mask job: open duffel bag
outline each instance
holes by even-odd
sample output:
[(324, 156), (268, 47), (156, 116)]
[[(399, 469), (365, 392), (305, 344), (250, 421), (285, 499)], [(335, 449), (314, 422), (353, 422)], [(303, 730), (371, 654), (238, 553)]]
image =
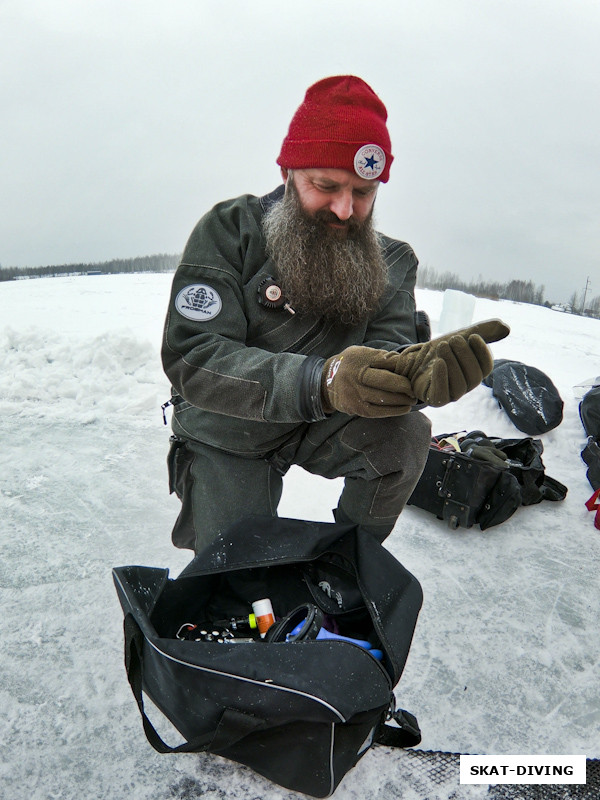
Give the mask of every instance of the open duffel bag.
[[(504, 522), (520, 507), (539, 503), (543, 500), (557, 501), (564, 500), (568, 487), (546, 474), (541, 455), (544, 447), (541, 440), (528, 437), (513, 439), (488, 437), (481, 431), (439, 434), (432, 439), (425, 468), (408, 502), (431, 513), (454, 529), (461, 527), (469, 528), (478, 523), (481, 531)], [(499, 451), (503, 457), (496, 456)]]
[[(393, 690), (404, 669), (422, 599), (421, 585), (377, 540), (353, 526), (254, 516), (239, 523), (194, 558), (175, 580), (169, 578), (167, 569), (138, 566), (115, 567), (112, 574), (125, 617), (125, 661), (129, 680), (140, 710), (147, 739), (160, 752), (210, 752), (246, 765), (279, 785), (317, 797), (327, 797), (373, 743), (404, 747), (420, 743), (420, 732), (415, 718), (407, 712), (396, 711)], [(187, 740), (184, 744), (172, 748), (161, 739), (144, 711), (144, 692)], [(252, 627), (239, 632), (240, 620), (250, 620), (253, 601), (270, 598), (276, 622), (263, 639)], [(317, 612), (319, 631), (307, 619), (302, 637), (286, 628), (286, 619), (296, 624), (300, 606)], [(181, 639), (182, 633), (198, 632), (199, 640)]]

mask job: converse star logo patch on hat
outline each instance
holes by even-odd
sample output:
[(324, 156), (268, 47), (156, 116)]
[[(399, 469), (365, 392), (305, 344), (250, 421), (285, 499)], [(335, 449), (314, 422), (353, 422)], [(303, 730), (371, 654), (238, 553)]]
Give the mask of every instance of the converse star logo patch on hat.
[(218, 293), (208, 285), (202, 284), (194, 284), (185, 287), (178, 293), (175, 302), (175, 308), (182, 316), (195, 321), (205, 321), (213, 318), (217, 316), (221, 310), (222, 306), (222, 302)]
[(384, 151), (378, 145), (372, 144), (362, 146), (357, 151), (354, 158), (354, 168), (357, 174), (361, 177), (368, 180), (378, 179), (381, 175), (384, 169), (386, 161), (386, 157)]

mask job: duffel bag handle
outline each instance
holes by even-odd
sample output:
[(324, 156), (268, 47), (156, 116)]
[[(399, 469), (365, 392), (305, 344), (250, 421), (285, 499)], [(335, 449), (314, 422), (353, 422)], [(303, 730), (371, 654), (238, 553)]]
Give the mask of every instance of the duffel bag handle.
[(374, 738), (374, 742), (379, 745), (389, 746), (399, 748), (405, 748), (418, 745), (421, 741), (421, 732), (416, 717), (406, 710), (398, 709), (393, 713), (391, 718), (395, 721), (398, 727), (382, 724), (379, 729)]
[(141, 629), (131, 613), (127, 613), (124, 619), (125, 653), (125, 665), (128, 679), (142, 718), (144, 732), (148, 741), (158, 753), (200, 752), (207, 750), (214, 736), (213, 732), (175, 747), (167, 745), (158, 734), (147, 715), (144, 708), (143, 695), (143, 643), (144, 639)]

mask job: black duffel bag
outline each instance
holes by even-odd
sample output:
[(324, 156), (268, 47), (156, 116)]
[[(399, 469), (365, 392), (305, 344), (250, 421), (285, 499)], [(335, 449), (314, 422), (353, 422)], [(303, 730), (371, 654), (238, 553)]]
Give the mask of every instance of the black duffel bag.
[(579, 412), (582, 423), (588, 437), (587, 441), (581, 452), (581, 456), (588, 468), (586, 474), (591, 487), (596, 490), (600, 488), (600, 385), (596, 385), (585, 394), (579, 405)]
[(539, 435), (554, 429), (562, 422), (564, 403), (556, 387), (548, 375), (537, 368), (515, 360), (499, 359), (494, 361), (494, 367), (491, 373), (483, 380), (483, 384), (491, 388), (493, 395), (512, 422), (521, 431), (530, 435)]
[[(353, 526), (254, 516), (239, 523), (194, 558), (175, 580), (169, 578), (167, 569), (138, 566), (115, 567), (113, 577), (125, 618), (125, 658), (128, 677), (140, 710), (147, 739), (160, 752), (209, 752), (242, 763), (281, 786), (317, 797), (330, 796), (342, 778), (375, 743), (403, 747), (419, 744), (420, 733), (416, 719), (408, 712), (396, 710), (393, 689), (402, 674), (422, 600), (421, 584), (375, 538)], [(239, 631), (240, 620), (251, 620), (252, 602), (269, 597), (277, 621), (262, 640), (254, 630)], [(145, 693), (187, 740), (174, 748), (164, 743), (143, 708)], [(305, 606), (327, 622), (328, 630), (307, 630), (304, 635), (286, 636), (286, 617), (298, 622), (298, 608)], [(231, 641), (232, 629), (244, 641)]]
[[(465, 441), (476, 444), (463, 452), (453, 448), (460, 446), (460, 434), (443, 434), (433, 437), (425, 468), (408, 502), (433, 514), (439, 519), (447, 522), (451, 528), (470, 528), (477, 523), (482, 530), (503, 523), (521, 506), (536, 504), (544, 500), (560, 501), (567, 495), (567, 487), (546, 474), (541, 457), (543, 446), (541, 440), (528, 437), (517, 439), (507, 439), (488, 437), (480, 430), (463, 435)], [(490, 460), (484, 460), (488, 443), (507, 457), (500, 466), (501, 459), (493, 456)], [(439, 444), (451, 441), (455, 444), (445, 448)], [(473, 452), (483, 453), (484, 458), (474, 456)], [(477, 441), (486, 443), (477, 449)]]

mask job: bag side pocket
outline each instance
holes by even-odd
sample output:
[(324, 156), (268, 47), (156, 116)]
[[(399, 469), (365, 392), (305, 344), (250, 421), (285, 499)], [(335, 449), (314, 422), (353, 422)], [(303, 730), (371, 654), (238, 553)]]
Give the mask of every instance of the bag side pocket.
[(440, 496), (444, 498), (443, 513), (443, 519), (449, 522), (450, 527), (455, 529), (461, 527), (470, 528), (477, 522), (479, 513), (494, 486), (497, 482), (499, 470), (495, 467), (484, 462), (477, 461), (463, 454), (458, 453), (448, 458), (447, 469), (438, 492)]
[(509, 470), (501, 471), (499, 477), (485, 501), (477, 520), (482, 530), (500, 524), (513, 515), (522, 502), (520, 485), (516, 477)]

